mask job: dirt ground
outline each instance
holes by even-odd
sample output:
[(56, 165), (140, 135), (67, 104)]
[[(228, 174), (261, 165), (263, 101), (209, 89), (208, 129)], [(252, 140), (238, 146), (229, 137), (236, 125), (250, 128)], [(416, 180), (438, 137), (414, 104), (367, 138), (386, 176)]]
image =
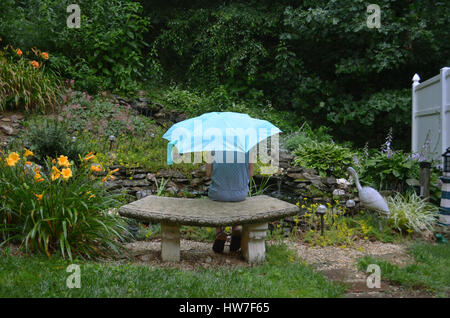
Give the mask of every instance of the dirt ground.
[[(311, 247), (303, 243), (286, 240), (285, 243), (293, 249), (302, 260), (331, 280), (345, 283), (348, 287), (345, 297), (354, 298), (369, 298), (392, 297), (398, 298), (407, 297), (431, 297), (434, 296), (422, 290), (413, 290), (391, 284), (381, 279), (381, 287), (372, 289), (367, 287), (366, 279), (369, 274), (357, 269), (356, 263), (359, 258), (370, 255), (375, 257), (384, 259), (392, 263), (403, 266), (413, 261), (406, 251), (406, 246), (397, 244), (365, 241), (359, 241), (354, 246), (345, 248), (335, 247)], [(177, 268), (187, 270), (193, 270), (200, 267), (207, 268), (220, 268), (247, 267), (251, 266), (244, 261), (240, 253), (229, 253), (228, 243), (223, 254), (215, 254), (211, 248), (211, 243), (207, 243), (185, 240), (181, 240), (181, 261), (177, 263), (163, 263), (160, 258), (160, 240), (148, 241), (137, 241), (126, 244), (127, 248), (135, 258), (133, 263), (155, 267), (162, 267)]]

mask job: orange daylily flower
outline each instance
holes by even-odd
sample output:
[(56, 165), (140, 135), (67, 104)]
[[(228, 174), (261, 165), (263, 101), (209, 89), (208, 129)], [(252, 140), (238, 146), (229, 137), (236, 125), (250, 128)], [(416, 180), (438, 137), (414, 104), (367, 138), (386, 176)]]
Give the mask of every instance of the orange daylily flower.
[(91, 159), (95, 159), (95, 154), (94, 156), (92, 152), (91, 152), (89, 153), (85, 156), (84, 160), (87, 161)]
[(65, 168), (63, 169), (62, 170), (62, 176), (64, 180), (68, 180), (71, 176), (72, 178), (72, 172), (70, 168)]
[(38, 62), (33, 60), (33, 61), (30, 62), (33, 67), (37, 69), (38, 67), (39, 69), (39, 63)]
[(49, 58), (49, 54), (45, 52), (42, 52), (41, 54), (42, 58), (44, 58), (46, 60), (50, 59)]
[(91, 172), (99, 172), (103, 171), (102, 167), (98, 165), (92, 165), (90, 169)]
[(39, 194), (39, 195), (35, 193), (33, 194), (37, 197), (38, 201), (42, 200), (43, 196), (43, 194)]
[(23, 52), (18, 48), (16, 49), (16, 53), (18, 56), (22, 56)]
[(40, 174), (40, 173), (36, 173), (34, 178), (36, 182), (39, 182), (37, 183), (44, 181), (44, 177), (43, 179), (41, 175)]
[(68, 157), (66, 156), (61, 155), (58, 159), (58, 164), (59, 166), (68, 167), (71, 165), (69, 161), (68, 162)]
[(24, 147), (25, 152), (24, 157), (34, 156), (34, 153), (31, 151), (25, 148)]

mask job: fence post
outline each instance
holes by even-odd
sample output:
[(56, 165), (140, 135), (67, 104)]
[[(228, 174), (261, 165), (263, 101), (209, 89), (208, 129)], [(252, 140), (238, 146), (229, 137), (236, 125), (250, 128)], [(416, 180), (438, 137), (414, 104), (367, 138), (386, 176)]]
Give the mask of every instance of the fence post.
[(445, 67), (440, 70), (441, 80), (440, 78), (441, 84), (441, 99), (442, 97), (441, 104), (441, 128), (442, 126), (441, 137), (442, 145), (441, 153), (445, 153), (447, 148), (450, 146), (449, 142), (447, 139), (447, 129), (450, 129), (449, 125), (450, 123), (447, 122), (446, 109), (447, 111), (447, 84), (446, 77), (447, 73), (450, 69), (449, 67)]
[(419, 84), (420, 78), (418, 74), (417, 73), (413, 76), (412, 81), (413, 81), (412, 88), (412, 118), (411, 127), (412, 131), (411, 138), (411, 143), (412, 151), (413, 153), (418, 151), (418, 146), (417, 129), (418, 131), (416, 115), (417, 109), (417, 99), (416, 88)]

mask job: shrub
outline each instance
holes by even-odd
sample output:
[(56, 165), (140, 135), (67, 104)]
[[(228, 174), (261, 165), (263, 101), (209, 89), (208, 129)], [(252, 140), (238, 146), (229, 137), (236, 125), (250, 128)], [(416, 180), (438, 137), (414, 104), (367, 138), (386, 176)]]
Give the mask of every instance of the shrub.
[[(44, 252), (49, 256), (60, 249), (62, 257), (71, 259), (76, 255), (86, 259), (107, 254), (112, 251), (118, 252), (120, 245), (117, 239), (121, 239), (122, 232), (126, 230), (121, 219), (111, 213), (111, 209), (117, 207), (120, 203), (118, 194), (111, 194), (92, 173), (90, 160), (94, 158), (91, 154), (83, 159), (83, 163), (78, 169), (69, 162), (67, 157), (61, 156), (56, 160), (46, 162), (45, 170), (25, 160), (33, 154), (27, 151), (22, 157), (17, 153), (10, 153), (7, 158), (0, 157), (0, 195), (2, 199), (0, 205), (0, 232), (3, 236), (3, 244), (11, 240), (19, 243), (28, 252), (39, 251)], [(105, 178), (112, 176), (110, 171)]]
[(433, 228), (437, 221), (438, 220), (439, 212), (438, 208), (434, 205), (429, 203), (424, 199), (421, 198), (414, 193), (408, 193), (404, 196), (398, 193), (388, 199), (388, 203), (390, 211), (389, 223), (396, 229), (401, 232), (403, 231), (420, 233), (425, 234), (428, 232), (433, 232)]
[(294, 160), (295, 164), (304, 167), (317, 169), (320, 175), (323, 176), (331, 174), (337, 177), (343, 177), (347, 167), (351, 165), (353, 161), (353, 157), (356, 153), (351, 149), (332, 142), (319, 142), (312, 140), (311, 142), (300, 144), (294, 153), (296, 157)]
[(109, 136), (111, 135), (118, 136), (122, 134), (131, 135), (142, 135), (151, 134), (155, 125), (154, 121), (146, 117), (137, 115), (130, 105), (124, 106), (105, 96), (91, 96), (86, 93), (76, 92), (69, 103), (62, 110), (61, 115), (65, 120), (67, 128), (70, 132), (83, 132), (88, 131), (96, 135), (103, 136)]
[(84, 154), (87, 152), (83, 143), (75, 139), (68, 134), (68, 125), (60, 120), (52, 118), (46, 118), (39, 120), (35, 120), (28, 123), (29, 126), (23, 137), (24, 141), (23, 142), (24, 146), (32, 150), (35, 154), (36, 161), (41, 164), (45, 164), (47, 157), (52, 157), (54, 158), (60, 155), (65, 154), (79, 163), (79, 156)]
[(284, 138), (284, 144), (287, 150), (293, 151), (298, 148), (300, 144), (310, 143), (313, 139), (318, 142), (332, 142), (332, 137), (328, 133), (329, 128), (324, 126), (319, 127), (317, 130), (313, 130), (309, 124), (305, 122), (300, 128), (300, 129), (291, 134)]
[(407, 188), (406, 180), (412, 178), (418, 178), (419, 166), (418, 161), (411, 159), (409, 154), (398, 151), (385, 152), (381, 151), (377, 151), (371, 155), (371, 157), (361, 163), (360, 175), (361, 179), (370, 184), (374, 187), (380, 190), (391, 190), (398, 191), (403, 193)]
[(54, 110), (61, 100), (61, 83), (52, 73), (45, 69), (45, 64), (49, 57), (48, 53), (33, 49), (35, 55), (29, 59), (24, 56), (27, 52), (23, 52), (19, 48), (7, 47), (4, 50), (0, 50), (0, 112), (6, 108), (23, 108), (27, 111), (33, 111), (35, 110), (43, 112), (49, 110)]
[(11, 10), (12, 16), (7, 16), (7, 23), (0, 23), (0, 30), (10, 44), (30, 47), (36, 43), (57, 54), (57, 60), (49, 65), (62, 76), (75, 79), (76, 88), (88, 89), (92, 92), (97, 90), (99, 86), (120, 91), (133, 91), (137, 85), (136, 79), (141, 78), (145, 60), (142, 52), (146, 45), (143, 40), (143, 34), (148, 31), (149, 23), (147, 18), (141, 16), (142, 6), (137, 2), (129, 0), (106, 0), (96, 1), (82, 0), (75, 2), (81, 7), (81, 28), (68, 28), (66, 24), (68, 16), (66, 9), (71, 2), (64, 0), (32, 0), (28, 1), (14, 1), (15, 10)]

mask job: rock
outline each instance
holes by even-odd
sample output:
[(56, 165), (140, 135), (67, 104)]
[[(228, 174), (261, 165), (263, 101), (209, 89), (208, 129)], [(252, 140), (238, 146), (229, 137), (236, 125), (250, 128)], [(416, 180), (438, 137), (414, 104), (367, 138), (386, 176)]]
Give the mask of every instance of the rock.
[(207, 263), (211, 263), (212, 262), (212, 258), (208, 256), (205, 261)]
[(194, 178), (200, 178), (205, 177), (205, 171), (199, 170), (194, 170), (196, 171), (192, 171), (191, 174)]
[(140, 190), (136, 192), (136, 196), (138, 200), (152, 194), (152, 191), (150, 190)]
[(287, 170), (288, 173), (298, 173), (303, 172), (303, 168), (302, 167), (298, 167), (298, 166), (296, 167), (289, 167)]
[(329, 184), (330, 185), (335, 185), (336, 183), (336, 178), (331, 176), (330, 177), (326, 177), (326, 179), (325, 183)]
[(145, 174), (137, 174), (133, 176), (133, 180), (138, 180), (145, 179), (147, 175)]
[(170, 177), (175, 178), (182, 179), (186, 179), (186, 176), (181, 172), (176, 170), (166, 169), (161, 169), (161, 170), (157, 172), (157, 175), (161, 177), (168, 178)]
[(290, 178), (295, 179), (295, 183), (296, 182), (308, 181), (310, 179), (306, 179), (303, 175), (303, 173), (289, 173), (286, 175)]
[(304, 172), (309, 174), (312, 175), (317, 175), (317, 173), (315, 169), (311, 168), (303, 168), (303, 170)]
[(151, 255), (145, 254), (147, 255), (143, 255), (140, 257), (141, 261), (147, 262), (151, 260), (152, 259)]
[(299, 188), (305, 188), (307, 185), (307, 183), (298, 183), (296, 187)]
[(343, 178), (339, 178), (341, 179), (336, 179), (336, 182), (339, 188), (344, 189), (344, 190), (348, 188), (349, 185), (351, 185), (351, 183), (345, 179)]
[(11, 122), (11, 119), (7, 117), (3, 118), (2, 117), (1, 121), (6, 122)]
[(193, 179), (192, 179), (190, 184), (193, 186), (196, 186), (202, 183), (203, 181), (203, 179), (201, 178), (195, 178)]
[(345, 191), (341, 189), (335, 189), (332, 193), (333, 196), (341, 196), (345, 195)]
[(150, 182), (144, 179), (145, 180), (123, 180), (119, 182), (122, 186), (127, 187), (145, 187), (150, 185)]
[(14, 129), (8, 125), (4, 124), (0, 124), (0, 130), (4, 132), (5, 134), (9, 135), (13, 135), (14, 133)]

